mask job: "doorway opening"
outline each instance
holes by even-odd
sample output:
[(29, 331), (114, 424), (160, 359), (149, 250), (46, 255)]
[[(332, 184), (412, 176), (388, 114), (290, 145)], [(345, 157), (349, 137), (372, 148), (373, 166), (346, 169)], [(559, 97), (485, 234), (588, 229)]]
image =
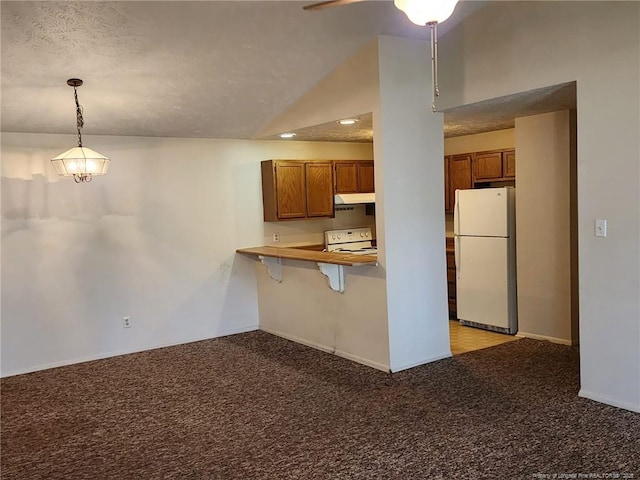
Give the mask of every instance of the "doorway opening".
[(518, 298), (518, 336), (550, 341), (567, 345), (577, 345), (579, 336), (578, 300), (577, 213), (577, 162), (576, 81), (453, 108), (445, 111), (445, 194), (448, 274), (451, 348), (453, 355), (514, 340), (511, 336), (459, 325), (456, 307), (456, 279), (455, 250), (453, 241), (455, 198), (455, 189), (472, 189), (510, 185), (516, 187), (516, 270)]

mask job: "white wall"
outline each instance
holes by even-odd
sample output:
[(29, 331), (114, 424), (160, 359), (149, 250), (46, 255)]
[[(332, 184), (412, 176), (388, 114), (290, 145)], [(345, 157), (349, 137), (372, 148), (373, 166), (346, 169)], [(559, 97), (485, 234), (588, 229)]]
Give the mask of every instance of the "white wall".
[(380, 265), (386, 272), (390, 363), (393, 372), (445, 357), (450, 356), (445, 251), (444, 204), (443, 114), (432, 112), (429, 98), (430, 66), (424, 51), (424, 42), (383, 36), (379, 40), (380, 107), (374, 111), (374, 148), (376, 164), (377, 225)]
[[(441, 96), (438, 106), (443, 109), (572, 81), (577, 81), (577, 147), (581, 385), (582, 396), (640, 412), (640, 197), (640, 136), (640, 113), (638, 106), (640, 95), (640, 2), (541, 2), (495, 2), (468, 18), (440, 41)], [(609, 233), (606, 239), (593, 237), (594, 219), (608, 219)]]
[(570, 208), (571, 134), (570, 111), (564, 111), (516, 119), (517, 185), (516, 199), (518, 310), (518, 332), (521, 336), (543, 339), (570, 345), (574, 339), (571, 322), (571, 228)]
[[(110, 173), (88, 184), (76, 185), (72, 179), (56, 177), (49, 160), (75, 143), (75, 136), (2, 133), (2, 345), (2, 376), (97, 358), (223, 335), (258, 328), (258, 314), (254, 259), (235, 254), (235, 248), (260, 245), (271, 238), (270, 226), (263, 223), (259, 161), (270, 158), (371, 158), (371, 145), (315, 143), (87, 136), (84, 143), (113, 159)], [(298, 241), (313, 241), (332, 221), (309, 222), (303, 228), (288, 227)], [(121, 319), (130, 316), (134, 326), (124, 330)]]

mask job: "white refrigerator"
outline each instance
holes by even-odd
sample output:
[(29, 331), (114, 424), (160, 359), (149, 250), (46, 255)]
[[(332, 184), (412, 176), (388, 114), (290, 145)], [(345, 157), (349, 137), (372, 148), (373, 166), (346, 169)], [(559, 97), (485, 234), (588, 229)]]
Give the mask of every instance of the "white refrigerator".
[(456, 274), (456, 311), (461, 324), (509, 334), (517, 333), (516, 259), (515, 252), (515, 187), (502, 187), (467, 190), (456, 190), (455, 195), (454, 222)]

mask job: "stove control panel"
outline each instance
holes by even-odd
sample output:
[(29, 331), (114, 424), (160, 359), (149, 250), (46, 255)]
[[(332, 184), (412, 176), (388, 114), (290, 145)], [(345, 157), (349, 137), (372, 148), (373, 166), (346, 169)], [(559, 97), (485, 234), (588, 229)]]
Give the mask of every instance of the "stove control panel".
[(367, 227), (360, 228), (337, 230), (329, 231), (325, 232), (325, 246), (357, 242), (370, 241), (372, 240), (372, 235), (371, 228)]

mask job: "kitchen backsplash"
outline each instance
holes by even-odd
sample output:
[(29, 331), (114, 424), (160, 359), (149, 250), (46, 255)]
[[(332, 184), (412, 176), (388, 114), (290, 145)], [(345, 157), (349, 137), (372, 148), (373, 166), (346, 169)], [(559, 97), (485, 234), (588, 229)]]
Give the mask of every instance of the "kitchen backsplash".
[[(337, 206), (334, 218), (310, 219), (280, 222), (274, 223), (264, 221), (264, 245), (293, 246), (315, 245), (324, 243), (324, 232), (328, 230), (362, 227), (371, 227), (375, 238), (375, 216), (366, 214), (364, 205)], [(278, 234), (279, 242), (274, 242), (274, 234)]]

